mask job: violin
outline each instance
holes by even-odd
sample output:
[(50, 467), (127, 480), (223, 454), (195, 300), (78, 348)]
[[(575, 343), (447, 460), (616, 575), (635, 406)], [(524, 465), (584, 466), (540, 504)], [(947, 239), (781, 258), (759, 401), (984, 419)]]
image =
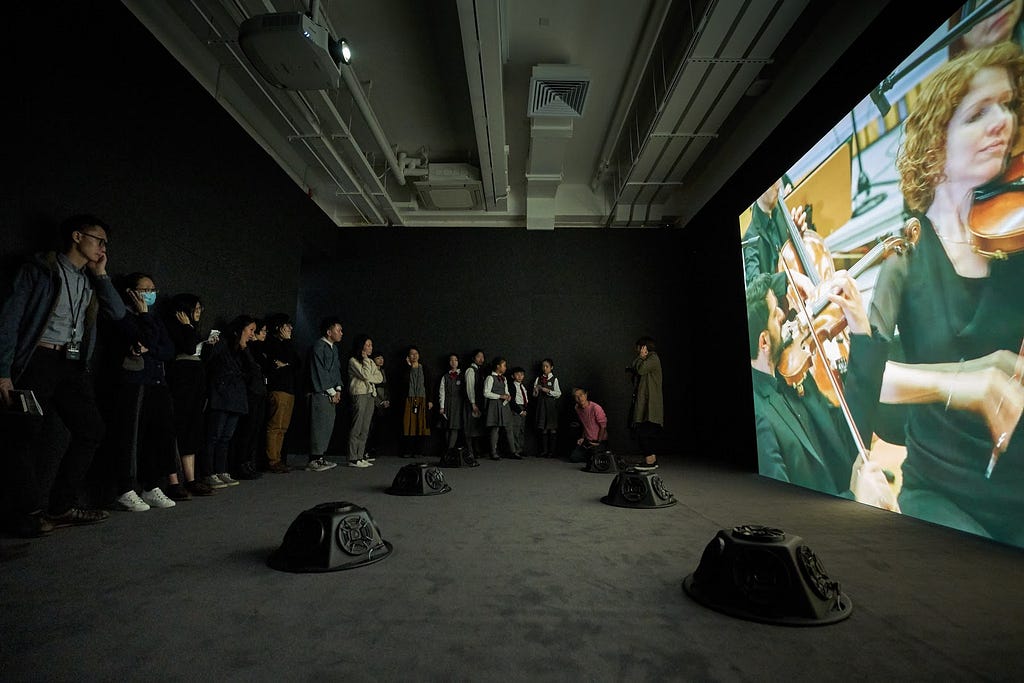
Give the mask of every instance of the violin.
[[(790, 237), (780, 251), (778, 272), (785, 270), (800, 272), (808, 277), (816, 288), (823, 282), (830, 280), (835, 274), (833, 259), (823, 239), (817, 232), (810, 230), (800, 231), (793, 221), (788, 209), (780, 195), (778, 202), (786, 219)], [(837, 381), (846, 371), (849, 354), (849, 344), (844, 330), (839, 330), (827, 337), (829, 343), (823, 346), (828, 357), (812, 351), (809, 359), (810, 367), (803, 367), (804, 359), (796, 366), (780, 366), (779, 371), (789, 385), (795, 387), (799, 395), (803, 394), (803, 382), (809, 370), (818, 386), (833, 405), (839, 405), (839, 399), (832, 387), (834, 383), (828, 378), (830, 373)], [(786, 292), (790, 310), (799, 310), (797, 305), (800, 295), (791, 281)]]
[(1008, 254), (1024, 251), (1024, 155), (1019, 155), (1010, 159), (1006, 172), (999, 178), (974, 189), (972, 206), (969, 213), (968, 224), (971, 245), (974, 252), (996, 260), (1005, 260)]
[[(783, 349), (776, 371), (802, 395), (802, 384), (808, 372), (812, 370), (816, 359), (822, 355), (816, 352), (823, 342), (844, 334), (847, 328), (847, 321), (841, 308), (831, 302), (824, 293), (820, 293), (807, 309), (807, 316), (811, 319), (799, 318), (789, 325), (796, 326), (791, 335), (791, 343)], [(920, 232), (920, 221), (915, 218), (908, 221), (901, 234), (887, 237), (878, 243), (848, 270), (850, 277), (856, 279), (869, 267), (893, 254), (902, 255), (916, 245)], [(833, 396), (837, 399), (832, 405), (839, 405), (840, 378), (831, 372), (832, 377), (826, 376), (826, 383), (818, 383), (818, 388), (831, 400)], [(798, 301), (798, 307), (802, 307), (804, 302)]]

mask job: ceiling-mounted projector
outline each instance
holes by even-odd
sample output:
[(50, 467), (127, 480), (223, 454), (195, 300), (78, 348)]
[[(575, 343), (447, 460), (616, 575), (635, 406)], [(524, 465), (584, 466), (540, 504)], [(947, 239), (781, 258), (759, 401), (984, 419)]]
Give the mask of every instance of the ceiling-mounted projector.
[(340, 76), (339, 65), (348, 61), (343, 55), (344, 41), (334, 40), (323, 27), (301, 12), (288, 12), (257, 15), (243, 21), (239, 28), (239, 44), (246, 55), (262, 76), (276, 87), (292, 90), (321, 90), (338, 88)]

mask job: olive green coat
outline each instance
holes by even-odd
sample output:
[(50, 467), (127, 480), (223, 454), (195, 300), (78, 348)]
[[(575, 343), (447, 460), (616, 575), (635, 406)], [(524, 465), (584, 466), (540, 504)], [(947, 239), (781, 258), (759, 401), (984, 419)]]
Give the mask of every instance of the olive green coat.
[(662, 388), (662, 368), (660, 360), (656, 352), (650, 352), (646, 359), (637, 356), (632, 365), (634, 373), (634, 397), (632, 417), (632, 423), (649, 422), (664, 425), (664, 414)]

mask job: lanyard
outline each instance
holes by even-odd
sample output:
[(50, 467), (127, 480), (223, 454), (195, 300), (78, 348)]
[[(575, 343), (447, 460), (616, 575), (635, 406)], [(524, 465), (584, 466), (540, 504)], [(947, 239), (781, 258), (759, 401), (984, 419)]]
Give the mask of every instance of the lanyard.
[(70, 311), (71, 321), (70, 343), (75, 343), (75, 336), (77, 331), (79, 319), (84, 301), (86, 290), (85, 282), (82, 283), (77, 304), (72, 303), (73, 297), (70, 285), (68, 271), (58, 258), (58, 262), (64, 275), (63, 280), (68, 296), (68, 303)]

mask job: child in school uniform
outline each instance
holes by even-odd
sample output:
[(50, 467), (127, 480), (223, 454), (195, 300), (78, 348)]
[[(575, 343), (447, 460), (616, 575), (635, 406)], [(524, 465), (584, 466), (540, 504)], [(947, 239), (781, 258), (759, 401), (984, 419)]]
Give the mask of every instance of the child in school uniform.
[(528, 391), (524, 385), (525, 371), (522, 367), (516, 366), (510, 372), (512, 378), (510, 391), (512, 398), (509, 405), (513, 413), (512, 426), (508, 431), (512, 457), (518, 459), (525, 455), (525, 429), (529, 402)]
[[(514, 416), (509, 406), (511, 399), (505, 374), (507, 367), (507, 360), (499, 357), (492, 362), (492, 372), (484, 379), (483, 394), (485, 405), (485, 424), (489, 432), (491, 456), (491, 460), (501, 460), (498, 450), (499, 432), (504, 430), (508, 440), (508, 431), (512, 424)], [(522, 459), (513, 453), (512, 458)]]
[(460, 435), (463, 431), (465, 416), (465, 396), (462, 373), (459, 367), (459, 356), (453, 353), (448, 356), (448, 368), (439, 383), (438, 392), (438, 403), (440, 416), (443, 427), (447, 433), (447, 448), (452, 449), (457, 447)]
[(536, 427), (539, 433), (540, 443), (540, 457), (552, 458), (556, 455), (558, 420), (558, 400), (561, 395), (560, 385), (553, 371), (555, 366), (550, 358), (544, 358), (541, 364), (541, 375), (536, 378), (533, 385), (533, 396), (539, 399), (535, 411)]

